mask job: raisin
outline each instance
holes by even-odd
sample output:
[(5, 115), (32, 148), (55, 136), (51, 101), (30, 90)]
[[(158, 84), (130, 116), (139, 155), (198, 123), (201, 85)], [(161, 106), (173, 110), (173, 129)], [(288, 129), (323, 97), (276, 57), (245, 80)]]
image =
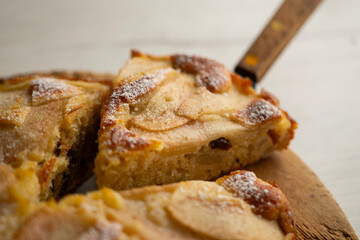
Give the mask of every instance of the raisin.
[(212, 149), (216, 149), (229, 150), (232, 146), (231, 141), (223, 137), (222, 137), (220, 138), (219, 138), (210, 142), (209, 144)]

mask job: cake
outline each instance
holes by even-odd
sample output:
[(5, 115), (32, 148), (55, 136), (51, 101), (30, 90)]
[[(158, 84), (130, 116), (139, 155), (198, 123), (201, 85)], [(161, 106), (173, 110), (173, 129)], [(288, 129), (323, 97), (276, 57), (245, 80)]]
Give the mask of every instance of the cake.
[(251, 163), (255, 162), (274, 151), (286, 148), (293, 137), (296, 123), (287, 113), (280, 108), (278, 98), (264, 90), (257, 94), (251, 86), (251, 81), (233, 73), (216, 61), (202, 57), (179, 54), (168, 56), (153, 56), (133, 51), (132, 57), (119, 72), (113, 86), (113, 91), (104, 104), (101, 113), (101, 124), (98, 136), (99, 149), (95, 162), (95, 170), (98, 185), (120, 190), (156, 184), (166, 184), (186, 180), (211, 180)]
[(151, 186), (119, 192), (106, 188), (83, 195), (73, 194), (64, 198), (57, 203), (52, 201), (31, 204), (27, 207), (28, 211), (15, 220), (13, 226), (7, 233), (4, 240), (26, 240), (35, 239), (39, 240), (58, 239), (100, 239), (104, 240), (127, 239), (146, 239), (150, 240), (173, 239), (202, 239), (285, 240), (294, 239), (294, 224), (288, 201), (279, 189), (275, 186), (256, 178), (255, 173), (243, 171), (237, 171), (214, 182), (198, 181), (188, 181), (160, 186)]
[[(100, 111), (102, 103), (109, 95), (112, 82), (111, 75), (99, 75), (88, 73), (79, 73), (56, 72), (52, 73), (28, 74), (0, 80), (0, 163), (3, 175), (8, 174), (13, 175), (20, 169), (36, 178), (40, 189), (32, 191), (37, 194), (37, 198), (44, 200), (53, 197), (57, 198), (76, 189), (81, 184), (92, 174), (93, 162), (97, 147), (96, 142)], [(0, 187), (4, 184), (2, 180)]]

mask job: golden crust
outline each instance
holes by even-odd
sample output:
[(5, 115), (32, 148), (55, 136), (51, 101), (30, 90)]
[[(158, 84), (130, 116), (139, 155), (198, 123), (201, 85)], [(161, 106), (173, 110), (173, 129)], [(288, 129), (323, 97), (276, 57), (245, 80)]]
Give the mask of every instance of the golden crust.
[[(45, 203), (34, 203), (32, 209), (22, 218), (18, 220), (12, 233), (13, 239), (19, 240), (36, 239), (144, 239), (152, 240), (165, 239), (204, 239), (279, 240), (288, 240), (294, 238), (294, 229), (281, 229), (275, 218), (261, 217), (256, 213), (243, 195), (235, 195), (233, 191), (214, 182), (196, 181), (189, 181), (161, 186), (150, 186), (142, 188), (129, 190), (118, 193), (106, 188), (86, 195), (69, 195), (56, 204), (52, 201)], [(260, 189), (248, 194), (254, 197), (265, 189), (271, 192), (281, 193), (280, 189), (267, 184), (264, 189)], [(264, 198), (264, 204), (277, 202), (280, 206), (285, 203), (286, 198), (282, 197), (281, 202), (275, 198)], [(232, 185), (238, 188), (246, 184), (241, 179)], [(231, 174), (232, 178), (238, 175), (243, 176), (245, 172), (236, 172)], [(256, 186), (264, 186), (265, 183), (255, 177), (255, 181), (260, 184)], [(10, 235), (5, 240), (11, 239)]]
[(261, 91), (259, 97), (260, 97), (265, 100), (271, 103), (271, 104), (275, 106), (279, 106), (280, 104), (279, 100), (276, 96), (269, 92), (264, 89), (261, 89)]
[[(81, 148), (87, 144), (84, 140), (91, 139), (90, 133), (93, 132), (94, 139), (96, 132), (96, 123), (102, 102), (108, 95), (110, 90), (110, 82), (109, 75), (81, 73), (55, 72), (53, 73), (42, 73), (26, 74), (0, 80), (0, 163), (16, 168), (27, 162), (34, 162), (36, 173), (41, 189), (40, 197), (43, 199), (52, 196), (59, 196), (61, 191), (66, 191), (63, 177), (67, 177), (69, 167), (81, 162), (90, 165), (84, 160), (92, 154), (80, 154)], [(78, 184), (84, 181), (83, 176), (88, 177), (90, 172), (83, 169), (84, 175), (78, 176)]]
[(236, 197), (240, 197), (252, 206), (252, 212), (270, 220), (277, 220), (284, 231), (289, 233), (295, 231), (295, 227), (289, 203), (285, 196), (276, 185), (265, 182), (258, 178), (254, 173), (242, 170), (233, 172), (229, 175), (218, 179), (216, 182)]
[(170, 58), (175, 69), (179, 69), (184, 72), (196, 75), (195, 79), (198, 86), (204, 86), (210, 91), (216, 93), (220, 93), (225, 91), (231, 87), (231, 75), (225, 66), (213, 60), (201, 57), (195, 56), (190, 56), (183, 54), (176, 54), (170, 57)]
[(243, 78), (235, 73), (233, 73), (231, 74), (232, 78), (232, 81), (233, 83), (242, 94), (247, 95), (254, 95), (255, 93), (254, 89), (252, 87), (252, 81), (248, 78)]
[[(114, 90), (103, 106), (101, 114), (101, 127), (99, 133), (99, 152), (95, 162), (95, 170), (99, 186), (108, 186), (119, 190), (148, 185), (169, 183), (181, 180), (200, 179), (209, 180), (258, 160), (276, 149), (286, 148), (293, 136), (296, 125), (284, 110), (279, 108), (277, 98), (264, 91), (257, 95), (251, 86), (251, 81), (232, 73), (219, 63), (202, 57), (181, 55), (163, 56), (152, 56), (133, 50), (132, 57), (120, 72), (114, 83)], [(227, 143), (227, 146), (216, 146), (220, 143)], [(131, 148), (129, 142), (135, 143)], [(114, 134), (121, 137), (113, 138)]]

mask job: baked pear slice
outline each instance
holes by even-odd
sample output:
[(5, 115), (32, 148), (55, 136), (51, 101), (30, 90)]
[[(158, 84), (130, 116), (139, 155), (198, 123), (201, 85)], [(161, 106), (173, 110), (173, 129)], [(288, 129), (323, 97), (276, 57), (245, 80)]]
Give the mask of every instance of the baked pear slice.
[(187, 180), (209, 180), (257, 161), (274, 151), (286, 148), (293, 137), (296, 124), (280, 107), (277, 98), (264, 90), (257, 94), (251, 86), (251, 82), (227, 70), (222, 64), (206, 58), (179, 54), (168, 56), (152, 56), (133, 51), (132, 57), (120, 71), (113, 87), (113, 91), (104, 104), (101, 115), (101, 126), (99, 132), (99, 149), (95, 164), (95, 170), (98, 185), (110, 187), (119, 190), (155, 184), (164, 184)]

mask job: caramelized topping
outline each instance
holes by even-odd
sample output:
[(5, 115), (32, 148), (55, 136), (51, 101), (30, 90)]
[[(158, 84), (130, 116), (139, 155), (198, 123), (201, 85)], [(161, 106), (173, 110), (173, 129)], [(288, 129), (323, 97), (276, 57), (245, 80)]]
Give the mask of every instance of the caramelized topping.
[(278, 118), (281, 118), (282, 115), (279, 109), (274, 106), (267, 101), (262, 99), (256, 99), (249, 104), (246, 109), (239, 110), (237, 113), (233, 114), (233, 117), (245, 125), (250, 126), (255, 126), (266, 122), (267, 121)]
[(280, 103), (279, 102), (278, 98), (276, 96), (269, 92), (264, 89), (261, 89), (261, 91), (259, 97), (263, 98), (264, 99), (269, 102), (275, 106), (279, 106)]
[(124, 102), (134, 102), (138, 98), (156, 87), (165, 77), (172, 69), (161, 69), (130, 82), (116, 87), (110, 97), (110, 103), (119, 101)]
[(78, 88), (67, 84), (61, 81), (51, 78), (40, 78), (33, 80), (31, 83), (31, 88), (32, 104), (37, 105), (39, 105), (48, 102), (70, 97), (76, 94), (80, 94), (81, 90)]
[(234, 84), (240, 92), (246, 95), (253, 94), (255, 94), (255, 92), (253, 88), (252, 87), (252, 81), (248, 78), (244, 78), (235, 73), (232, 73), (232, 80)]
[(179, 69), (182, 71), (192, 74), (196, 74), (196, 81), (197, 85), (201, 86), (205, 86), (208, 90), (215, 93), (219, 93), (223, 92), (228, 89), (231, 85), (231, 77), (230, 73), (225, 66), (213, 60), (205, 58), (195, 56), (191, 56), (180, 54), (176, 54), (178, 55), (173, 55), (171, 59), (173, 63), (174, 68)]
[(137, 50), (133, 49), (131, 51), (131, 58), (138, 57), (140, 57), (147, 56), (147, 55)]
[(222, 186), (234, 196), (242, 198), (249, 204), (250, 204), (254, 213), (271, 220), (278, 220), (283, 230), (289, 233), (294, 231), (294, 222), (288, 201), (281, 191), (277, 187), (258, 179), (254, 173), (242, 170), (233, 172), (228, 176), (223, 177), (217, 180), (217, 183)]
[(144, 138), (136, 136), (136, 134), (132, 132), (118, 126), (111, 129), (109, 135), (110, 133), (110, 139), (111, 145), (115, 147), (115, 148), (119, 147), (123, 149), (130, 150), (137, 150), (142, 149), (151, 145), (150, 141)]

